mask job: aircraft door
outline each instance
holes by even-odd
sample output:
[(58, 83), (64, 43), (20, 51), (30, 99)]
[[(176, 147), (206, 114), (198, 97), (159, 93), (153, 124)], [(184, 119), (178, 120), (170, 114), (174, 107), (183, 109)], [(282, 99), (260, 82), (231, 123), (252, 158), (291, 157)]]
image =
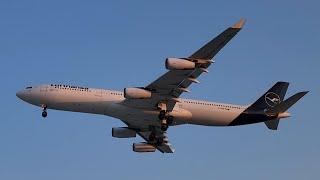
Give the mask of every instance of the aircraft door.
[(96, 92), (95, 93), (94, 92), (95, 96), (100, 97), (102, 97), (102, 91), (103, 90), (99, 89), (94, 91)]
[(41, 86), (40, 89), (41, 94), (42, 93), (46, 93), (48, 89), (48, 87), (46, 86)]

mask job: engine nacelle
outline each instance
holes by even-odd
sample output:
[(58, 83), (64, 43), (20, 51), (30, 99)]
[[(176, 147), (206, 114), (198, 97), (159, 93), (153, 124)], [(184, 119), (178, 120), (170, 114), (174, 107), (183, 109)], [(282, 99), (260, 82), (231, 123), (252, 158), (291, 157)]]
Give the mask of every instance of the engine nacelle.
[(171, 70), (190, 70), (195, 69), (196, 64), (194, 62), (182, 59), (174, 58), (167, 58), (165, 63), (166, 69)]
[(139, 153), (146, 152), (155, 152), (156, 148), (152, 145), (145, 143), (133, 143), (133, 151), (136, 152), (141, 152)]
[(129, 138), (136, 137), (136, 131), (133, 130), (126, 127), (121, 127), (119, 128), (112, 128), (112, 137), (121, 138)]
[(151, 94), (152, 95), (150, 91), (139, 88), (125, 88), (124, 91), (124, 97), (128, 99), (144, 99), (151, 98)]

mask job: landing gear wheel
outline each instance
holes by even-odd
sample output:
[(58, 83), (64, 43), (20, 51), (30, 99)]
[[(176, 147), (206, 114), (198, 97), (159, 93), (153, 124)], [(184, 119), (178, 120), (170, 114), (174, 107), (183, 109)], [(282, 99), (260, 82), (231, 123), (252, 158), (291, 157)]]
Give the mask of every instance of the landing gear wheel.
[(47, 117), (47, 112), (45, 111), (42, 112), (42, 117), (45, 117), (43, 118)]
[(168, 125), (172, 125), (173, 123), (173, 116), (168, 116), (167, 119), (167, 123)]
[(161, 121), (162, 120), (164, 119), (166, 115), (166, 111), (165, 110), (161, 110), (158, 117)]
[(169, 128), (168, 124), (162, 124), (161, 126), (161, 130), (165, 132), (166, 130), (167, 132), (168, 126)]

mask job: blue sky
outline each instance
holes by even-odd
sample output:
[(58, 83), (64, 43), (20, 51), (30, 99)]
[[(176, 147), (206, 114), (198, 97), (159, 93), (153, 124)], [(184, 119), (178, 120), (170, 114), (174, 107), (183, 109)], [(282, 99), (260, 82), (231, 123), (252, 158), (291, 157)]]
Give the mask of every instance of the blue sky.
[[(12, 180), (29, 179), (38, 180), (75, 179), (79, 180), (94, 179), (166, 179), (316, 179), (320, 176), (320, 150), (319, 131), (320, 123), (318, 115), (319, 92), (320, 24), (319, 1), (278, 1), (163, 1), (156, 2), (144, 1), (42, 1), (26, 1), (4, 0), (0, 2), (0, 56), (1, 100), (2, 104), (0, 126), (0, 179)], [(310, 93), (291, 109), (292, 117), (281, 122), (278, 132), (268, 131), (263, 124), (226, 128), (218, 127), (180, 126), (169, 129), (169, 136), (176, 149), (176, 154), (136, 154), (131, 151), (131, 144), (142, 139), (115, 139), (111, 137), (111, 128), (124, 125), (119, 121), (110, 117), (49, 110), (49, 117), (43, 121), (40, 109), (22, 102), (15, 96), (15, 92), (29, 85), (48, 83), (61, 83), (120, 90), (125, 87), (144, 86), (166, 71), (163, 60), (167, 57), (184, 57), (188, 56), (227, 27), (237, 21), (242, 17), (247, 19), (246, 27), (216, 56), (216, 63), (210, 69), (210, 73), (200, 77), (201, 84), (192, 86), (191, 92), (183, 97), (242, 104), (249, 104), (255, 100), (278, 80), (291, 82), (288, 92), (289, 95), (301, 90), (310, 90)]]

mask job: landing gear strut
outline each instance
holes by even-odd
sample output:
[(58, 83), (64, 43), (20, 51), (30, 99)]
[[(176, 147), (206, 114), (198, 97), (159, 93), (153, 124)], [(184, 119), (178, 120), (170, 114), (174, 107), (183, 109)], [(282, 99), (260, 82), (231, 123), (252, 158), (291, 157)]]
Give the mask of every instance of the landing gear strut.
[(164, 120), (166, 115), (166, 111), (165, 110), (161, 110), (158, 117), (160, 120)]
[(47, 106), (44, 105), (42, 108), (43, 108), (42, 115), (43, 118), (47, 117)]

